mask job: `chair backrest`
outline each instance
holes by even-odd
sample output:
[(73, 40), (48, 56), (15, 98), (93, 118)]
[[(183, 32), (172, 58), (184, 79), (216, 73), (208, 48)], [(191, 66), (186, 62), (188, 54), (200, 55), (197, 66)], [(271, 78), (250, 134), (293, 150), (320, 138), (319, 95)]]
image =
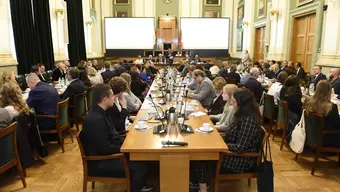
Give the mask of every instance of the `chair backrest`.
[(273, 96), (266, 93), (264, 93), (264, 105), (263, 116), (268, 118), (273, 119), (274, 117), (274, 115), (275, 111), (274, 113), (275, 107), (274, 98)]
[(322, 142), (322, 131), (324, 127), (324, 117), (316, 113), (311, 112), (307, 113), (306, 110), (303, 115), (304, 115), (305, 119), (306, 141), (306, 143), (314, 147), (317, 146), (321, 146)]
[(57, 110), (56, 115), (58, 117), (56, 123), (57, 121), (57, 127), (62, 127), (66, 126), (69, 122), (68, 117), (68, 110), (69, 98), (66, 99), (62, 101), (58, 102), (57, 106)]
[(277, 118), (278, 117), (277, 121), (279, 125), (279, 126), (283, 126), (285, 129), (288, 125), (288, 103), (286, 101), (280, 100), (278, 97), (278, 114)]
[(85, 115), (86, 113), (86, 99), (85, 101), (86, 95), (86, 90), (85, 92), (78, 94), (74, 96), (74, 101), (73, 105), (74, 103), (73, 112), (73, 116), (77, 117), (81, 117)]
[(87, 109), (89, 110), (92, 105), (93, 101), (92, 96), (92, 92), (93, 86), (92, 86), (88, 88), (87, 89), (86, 93), (87, 103)]
[(5, 128), (0, 130), (0, 173), (1, 173), (7, 170), (10, 167), (6, 168), (5, 165), (16, 159), (14, 158), (18, 157), (17, 147), (16, 132), (16, 122), (15, 122)]
[(259, 155), (257, 159), (257, 166), (261, 163), (262, 159), (262, 151), (264, 150), (265, 144), (269, 137), (269, 134), (263, 126), (261, 126), (262, 132), (263, 130), (262, 135), (262, 139), (260, 147), (259, 145), (258, 155)]
[(226, 84), (233, 84), (237, 85), (237, 83), (236, 79), (229, 78), (225, 78), (226, 82)]

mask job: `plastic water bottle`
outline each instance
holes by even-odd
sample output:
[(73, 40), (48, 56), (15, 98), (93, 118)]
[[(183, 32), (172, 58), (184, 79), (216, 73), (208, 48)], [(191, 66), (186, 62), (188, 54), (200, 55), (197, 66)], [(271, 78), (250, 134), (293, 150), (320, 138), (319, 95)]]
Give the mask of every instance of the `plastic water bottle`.
[(309, 87), (309, 95), (312, 96), (314, 95), (314, 85), (312, 82)]

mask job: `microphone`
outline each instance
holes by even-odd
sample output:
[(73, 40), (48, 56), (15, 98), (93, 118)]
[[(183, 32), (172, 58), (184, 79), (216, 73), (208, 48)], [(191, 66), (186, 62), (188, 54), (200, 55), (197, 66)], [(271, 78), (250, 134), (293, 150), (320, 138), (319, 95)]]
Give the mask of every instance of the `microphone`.
[(164, 140), (160, 143), (162, 143), (162, 145), (165, 145), (170, 146), (168, 145), (177, 146), (187, 146), (188, 144), (188, 142), (182, 141), (172, 141)]
[[(164, 133), (166, 129), (164, 128), (166, 128), (163, 122), (163, 118), (165, 117), (162, 118), (159, 113), (158, 113), (156, 104), (155, 104), (151, 95), (150, 93), (149, 96), (153, 105), (156, 110), (157, 116), (159, 117), (154, 116), (156, 117), (155, 118), (157, 121), (157, 117), (160, 121), (161, 123), (161, 127), (160, 129), (159, 125), (155, 127), (153, 132), (154, 134), (159, 133)], [(162, 108), (160, 106), (159, 108), (161, 109), (163, 116), (165, 116), (165, 114)]]
[(184, 113), (184, 119), (187, 120), (189, 119), (186, 114), (187, 98), (188, 94), (188, 90), (185, 90), (186, 94), (185, 95), (185, 100)]
[[(182, 112), (183, 100), (181, 103), (179, 114), (182, 114)], [(184, 85), (184, 88), (183, 93), (185, 91), (186, 85)], [(180, 94), (179, 92), (178, 97)]]

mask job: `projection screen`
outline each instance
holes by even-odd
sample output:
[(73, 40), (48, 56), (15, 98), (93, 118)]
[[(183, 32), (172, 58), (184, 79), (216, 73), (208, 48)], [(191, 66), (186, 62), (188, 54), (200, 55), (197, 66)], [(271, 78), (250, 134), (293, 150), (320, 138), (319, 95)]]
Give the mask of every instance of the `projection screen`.
[(155, 37), (154, 22), (154, 18), (105, 18), (105, 41), (106, 49), (154, 49)]
[(181, 18), (181, 27), (182, 37), (183, 49), (228, 49), (229, 45), (229, 25), (230, 21), (229, 18)]

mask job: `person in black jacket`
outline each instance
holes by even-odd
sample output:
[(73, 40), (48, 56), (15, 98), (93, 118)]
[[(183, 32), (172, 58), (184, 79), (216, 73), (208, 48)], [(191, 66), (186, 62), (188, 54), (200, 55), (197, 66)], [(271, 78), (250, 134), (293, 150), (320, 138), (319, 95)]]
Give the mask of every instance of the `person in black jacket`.
[(236, 74), (237, 68), (236, 64), (232, 64), (234, 65), (231, 65), (230, 69), (230, 73), (226, 74), (226, 75), (225, 77), (229, 79), (235, 79), (237, 83), (241, 83), (240, 82), (241, 77), (240, 76), (237, 72)]
[(226, 103), (226, 101), (224, 101), (222, 96), (223, 92), (223, 88), (226, 84), (226, 80), (222, 77), (217, 77), (213, 80), (212, 84), (213, 83), (216, 93), (216, 97), (212, 102), (212, 103), (208, 109), (208, 115), (215, 115), (223, 113), (224, 107)]
[(219, 70), (218, 75), (225, 78), (226, 77), (227, 77), (229, 66), (230, 68), (230, 63), (227, 61), (223, 61), (221, 65), (221, 69)]
[(245, 84), (245, 87), (249, 89), (254, 94), (256, 99), (260, 99), (262, 95), (263, 91), (263, 88), (261, 84), (257, 79), (259, 76), (259, 69), (257, 68), (251, 68), (250, 72), (250, 76), (248, 80)]
[(103, 81), (107, 81), (105, 80), (110, 79), (116, 75), (113, 73), (114, 72), (110, 70), (111, 64), (110, 62), (105, 62), (104, 67), (105, 65), (105, 71), (101, 73), (102, 79), (103, 77)]
[(331, 76), (330, 79), (332, 79), (332, 85), (334, 90), (334, 94), (336, 94), (338, 99), (340, 99), (340, 77), (339, 79), (340, 75), (340, 69), (338, 68), (333, 68), (333, 70), (332, 68), (330, 72)]
[[(118, 97), (123, 107), (126, 107), (126, 101), (124, 97), (122, 97), (122, 92), (118, 93), (113, 93), (112, 89), (109, 85), (103, 84), (97, 84), (93, 89), (93, 105), (85, 118), (80, 136), (80, 140), (83, 146), (86, 156), (98, 156), (115, 154), (120, 153), (120, 149), (123, 143), (123, 141), (107, 113), (107, 109), (113, 106), (114, 102)], [(119, 159), (109, 159), (111, 160), (93, 161), (88, 162), (88, 175), (100, 177), (125, 177), (125, 171), (122, 161)], [(148, 170), (147, 165), (141, 162), (131, 162), (127, 157), (128, 165), (130, 170), (131, 188), (131, 192), (136, 192), (141, 190), (141, 188), (148, 188), (143, 183)]]
[(305, 76), (306, 75), (304, 69), (302, 67), (302, 63), (301, 62), (297, 62), (295, 66), (296, 68), (296, 72), (297, 70), (296, 75), (301, 79), (303, 79)]
[(74, 96), (81, 93), (84, 93), (85, 89), (84, 83), (81, 81), (79, 79), (80, 72), (79, 71), (77, 68), (74, 67), (69, 70), (68, 80), (69, 78), (70, 83), (64, 92), (63, 95), (62, 99), (65, 99), (70, 98), (69, 102), (71, 106), (73, 104)]
[(314, 85), (314, 89), (316, 89), (316, 87), (319, 81), (321, 80), (325, 80), (327, 79), (325, 75), (321, 72), (322, 68), (322, 67), (317, 65), (317, 67), (316, 65), (313, 69), (315, 77), (312, 81), (312, 82)]
[(62, 78), (62, 79), (66, 78), (66, 68), (64, 63), (62, 62), (61, 62), (56, 65), (57, 67), (57, 68), (53, 70), (52, 76), (52, 80), (55, 81), (59, 81), (60, 78)]
[(148, 87), (147, 83), (143, 82), (142, 81), (139, 73), (135, 71), (131, 71), (130, 73), (131, 77), (131, 82), (132, 80), (131, 86), (131, 90), (138, 98), (142, 98), (143, 96), (143, 92), (145, 92), (147, 85)]

